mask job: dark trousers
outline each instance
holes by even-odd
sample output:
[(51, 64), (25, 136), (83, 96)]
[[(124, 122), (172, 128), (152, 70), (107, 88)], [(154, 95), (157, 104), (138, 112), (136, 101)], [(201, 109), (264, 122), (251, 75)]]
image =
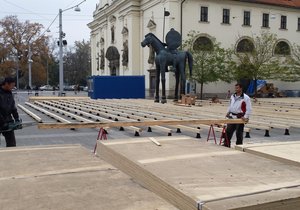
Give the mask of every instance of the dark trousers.
[(236, 145), (240, 145), (243, 144), (243, 138), (244, 124), (228, 124), (226, 129), (226, 133), (229, 143), (230, 144), (225, 146), (231, 147), (230, 146), (231, 142), (231, 138), (232, 138), (234, 132), (236, 131)]
[(8, 132), (4, 132), (1, 134), (5, 137), (6, 143), (6, 147), (16, 147), (16, 141), (14, 131), (9, 131)]

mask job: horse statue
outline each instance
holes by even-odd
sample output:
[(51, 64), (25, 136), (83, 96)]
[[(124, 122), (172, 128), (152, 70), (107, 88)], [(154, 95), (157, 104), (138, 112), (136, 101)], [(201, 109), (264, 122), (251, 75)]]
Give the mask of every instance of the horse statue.
[(179, 83), (181, 83), (180, 94), (185, 94), (185, 90), (186, 76), (185, 74), (186, 60), (188, 60), (189, 68), (189, 72), (191, 76), (192, 74), (193, 58), (191, 54), (187, 51), (177, 51), (177, 49), (181, 44), (181, 36), (178, 32), (173, 29), (171, 29), (166, 36), (167, 45), (160, 41), (153, 33), (149, 33), (145, 35), (145, 39), (141, 43), (141, 47), (149, 46), (151, 45), (154, 50), (156, 54), (155, 60), (156, 70), (156, 81), (155, 94), (155, 98), (154, 102), (159, 102), (159, 89), (160, 77), (161, 75), (162, 91), (161, 103), (167, 103), (165, 91), (165, 73), (168, 72), (168, 66), (173, 66), (175, 73), (175, 77), (176, 81), (175, 86), (175, 94), (174, 101), (179, 99), (178, 95), (178, 91)]

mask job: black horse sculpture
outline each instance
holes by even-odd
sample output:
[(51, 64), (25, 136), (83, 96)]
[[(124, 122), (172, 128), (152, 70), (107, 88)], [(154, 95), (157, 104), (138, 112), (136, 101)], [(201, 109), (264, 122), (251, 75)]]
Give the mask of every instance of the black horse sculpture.
[(165, 74), (168, 70), (168, 66), (175, 66), (175, 77), (176, 81), (175, 88), (175, 100), (179, 99), (178, 95), (178, 91), (179, 83), (181, 83), (180, 94), (185, 94), (185, 90), (186, 76), (185, 74), (186, 60), (188, 60), (190, 75), (192, 75), (193, 58), (191, 54), (187, 51), (178, 51), (172, 52), (170, 49), (166, 48), (167, 45), (159, 40), (153, 33), (148, 33), (145, 38), (141, 43), (142, 47), (148, 46), (152, 46), (156, 54), (155, 61), (156, 69), (156, 73), (155, 102), (159, 102), (159, 89), (160, 77), (161, 75), (162, 91), (161, 103), (167, 103), (165, 91)]

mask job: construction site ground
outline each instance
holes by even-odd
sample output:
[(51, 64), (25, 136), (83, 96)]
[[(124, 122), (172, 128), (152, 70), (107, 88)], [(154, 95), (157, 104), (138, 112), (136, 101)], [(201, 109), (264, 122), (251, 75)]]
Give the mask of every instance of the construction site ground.
[[(1, 175), (0, 180), (0, 209), (124, 209), (128, 210), (143, 209), (184, 209), (184, 207), (146, 186), (143, 181), (124, 173), (124, 169), (119, 168), (112, 162), (104, 161), (97, 149), (97, 157), (93, 153), (100, 128), (52, 129), (39, 129), (36, 125), (15, 131), (17, 142), (17, 148), (5, 148), (5, 141), (1, 135), (0, 155), (2, 160), (0, 166)], [(289, 209), (299, 209), (299, 194), (300, 177), (295, 174), (300, 174), (300, 156), (297, 152), (300, 140), (300, 98), (276, 98), (274, 99), (258, 99), (258, 103), (253, 102), (254, 112), (245, 130), (249, 131), (250, 138), (244, 138), (244, 145), (234, 149), (235, 135), (232, 140), (232, 149), (219, 146), (222, 127), (215, 127), (216, 145), (212, 134), (208, 137), (210, 126), (206, 125), (181, 125), (180, 130), (175, 126), (152, 126), (151, 133), (148, 126), (140, 127), (106, 128), (108, 140), (102, 141), (106, 143), (125, 141), (150, 141), (152, 149), (163, 147), (154, 144), (151, 140), (168, 139), (167, 142), (182, 138), (193, 142), (191, 149), (199, 144), (199, 153), (207, 147), (208, 156), (212, 153), (220, 150), (220, 154), (229, 151), (241, 153), (241, 158), (236, 164), (247, 165), (247, 159), (242, 154), (247, 153), (255, 156), (254, 161), (265, 159), (257, 165), (263, 169), (265, 164), (273, 170), (273, 165), (285, 171), (283, 175), (278, 172), (271, 173), (278, 184), (275, 188), (280, 190), (280, 180), (285, 184), (284, 188), (289, 187), (296, 187), (286, 194), (269, 194), (277, 201), (281, 201), (280, 197), (294, 202), (294, 206), (289, 203)], [(171, 99), (167, 104), (154, 104), (153, 100), (141, 99), (137, 100), (129, 99), (119, 100), (98, 100), (100, 104), (93, 104), (99, 106), (108, 106), (108, 113), (100, 116), (111, 121), (117, 121), (138, 120), (121, 115), (118, 106), (130, 115), (133, 111), (146, 113), (149, 121), (152, 114), (156, 120), (171, 119), (225, 119), (227, 102), (221, 100), (221, 104), (215, 104), (208, 101), (197, 101), (195, 106), (191, 106), (180, 104), (175, 105)], [(88, 99), (84, 99), (80, 102), (68, 101), (67, 97), (87, 97), (87, 92), (76, 93), (67, 91), (67, 96), (61, 100), (53, 100), (29, 101), (29, 97), (35, 95), (25, 92), (19, 92), (15, 95), (16, 103), (31, 111), (42, 118), (43, 123), (59, 123), (53, 118), (32, 107), (37, 106), (63, 118), (69, 122), (78, 122), (83, 121), (62, 112), (69, 112), (83, 118), (84, 122), (96, 121), (72, 109), (81, 103), (86, 109), (93, 105)], [(222, 168), (215, 169), (209, 158), (201, 158), (202, 161), (210, 160), (206, 163), (211, 176), (202, 177), (201, 182), (206, 179), (211, 182), (211, 178), (222, 179), (222, 177), (214, 177), (214, 172), (222, 174)], [(245, 201), (232, 199), (224, 209), (260, 209), (254, 206), (255, 196), (249, 208), (245, 205), (234, 205)], [(216, 199), (200, 190), (196, 196), (192, 194), (195, 202)], [(36, 121), (26, 113), (22, 109), (18, 108), (20, 116), (24, 123)], [(240, 190), (228, 192), (228, 196), (248, 193), (246, 188), (237, 186)], [(226, 198), (226, 182), (219, 181), (220, 187), (224, 187), (219, 197)], [(219, 209), (223, 202), (217, 202), (207, 205), (207, 209)], [(53, 96), (51, 91), (39, 92), (39, 97), (49, 97)], [(276, 202), (271, 199), (267, 198), (261, 203)], [(183, 184), (197, 185), (197, 182), (191, 183), (182, 180)], [(198, 203), (190, 209), (200, 209)], [(63, 109), (69, 103), (71, 110)], [(270, 145), (277, 145), (275, 150), (265, 148), (276, 147)], [(263, 183), (258, 190), (264, 191)], [(222, 166), (222, 157), (217, 165)], [(166, 158), (172, 154), (163, 153)], [(152, 158), (160, 156), (154, 153)], [(245, 172), (251, 174), (251, 170), (247, 171), (245, 167)], [(135, 147), (130, 151), (135, 154)], [(133, 106), (125, 109), (125, 105)], [(173, 151), (173, 155), (180, 155)], [(268, 209), (262, 205), (261, 209)], [(172, 186), (178, 190), (177, 185)], [(180, 171), (175, 176), (180, 176)], [(190, 197), (190, 192), (185, 195)], [(194, 157), (189, 161), (195, 161)], [(258, 182), (259, 178), (253, 178)], [(215, 186), (214, 190), (219, 189)]]

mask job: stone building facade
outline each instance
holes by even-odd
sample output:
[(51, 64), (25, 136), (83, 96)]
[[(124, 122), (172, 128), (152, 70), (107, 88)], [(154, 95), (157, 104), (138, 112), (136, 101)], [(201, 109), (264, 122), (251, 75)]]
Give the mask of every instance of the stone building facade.
[[(187, 34), (193, 30), (199, 32), (199, 40), (209, 41), (214, 38), (225, 48), (233, 48), (238, 49), (246, 41), (250, 38), (261, 33), (261, 31), (268, 31), (277, 35), (278, 41), (277, 45), (286, 47), (291, 49), (293, 44), (300, 44), (300, 0), (294, 0), (289, 1), (283, 0), (245, 0), (241, 1), (237, 0), (100, 0), (93, 14), (94, 20), (88, 25), (91, 30), (92, 70), (92, 75), (145, 75), (146, 83), (147, 95), (152, 95), (154, 88), (155, 72), (155, 67), (153, 61), (153, 51), (149, 48), (142, 48), (140, 44), (146, 34), (152, 32), (163, 41), (166, 34), (172, 27), (182, 34), (183, 40), (187, 38)], [(220, 93), (232, 88), (232, 84), (218, 83), (209, 84), (204, 86), (204, 93)], [(300, 82), (291, 83), (276, 81), (268, 81), (273, 83), (281, 90), (294, 90), (299, 89)], [(167, 74), (166, 88), (171, 96), (174, 89), (174, 76), (171, 72)], [(170, 12), (169, 16), (165, 15), (164, 11)]]

